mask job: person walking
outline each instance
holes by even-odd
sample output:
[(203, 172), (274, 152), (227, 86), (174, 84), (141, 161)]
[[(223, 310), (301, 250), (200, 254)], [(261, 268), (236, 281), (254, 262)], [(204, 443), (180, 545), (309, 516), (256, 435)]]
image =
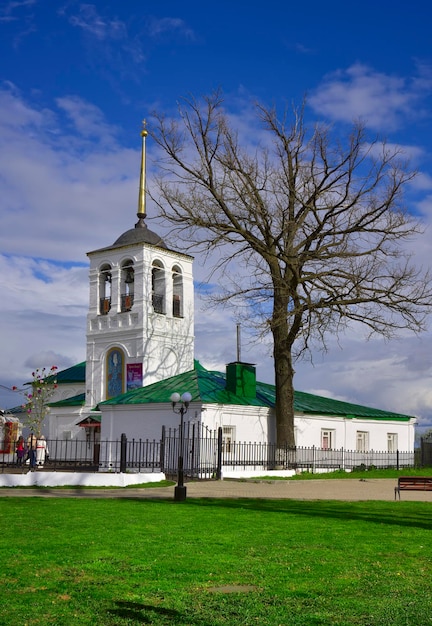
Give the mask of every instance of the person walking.
[(48, 454), (47, 442), (43, 434), (37, 438), (36, 445), (36, 467), (43, 467), (46, 457)]
[(28, 461), (31, 469), (34, 469), (36, 466), (36, 455), (37, 437), (32, 432), (28, 437), (27, 441), (28, 457)]
[(23, 436), (21, 435), (18, 439), (16, 445), (17, 465), (19, 466), (23, 465), (26, 452), (26, 446), (25, 441)]

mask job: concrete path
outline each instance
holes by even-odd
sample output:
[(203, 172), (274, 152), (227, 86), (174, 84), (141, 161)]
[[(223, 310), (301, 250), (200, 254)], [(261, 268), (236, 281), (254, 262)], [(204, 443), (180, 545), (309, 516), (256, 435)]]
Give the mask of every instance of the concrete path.
[[(363, 501), (372, 500), (394, 500), (394, 488), (397, 483), (397, 479), (344, 479), (281, 481), (227, 480), (219, 481), (200, 481), (187, 483), (187, 498), (241, 498), (319, 500)], [(20, 488), (0, 488), (0, 497), (68, 497), (91, 498), (128, 498), (151, 499), (174, 499), (174, 487), (137, 488), (129, 487), (115, 489), (69, 488), (64, 489), (44, 487), (24, 489)], [(400, 500), (432, 502), (432, 492), (402, 492)]]

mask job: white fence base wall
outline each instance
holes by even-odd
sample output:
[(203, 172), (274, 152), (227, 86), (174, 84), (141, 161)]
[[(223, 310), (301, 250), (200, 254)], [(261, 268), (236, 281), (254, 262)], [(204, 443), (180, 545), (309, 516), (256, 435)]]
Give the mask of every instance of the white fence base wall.
[(75, 486), (84, 487), (126, 487), (139, 484), (157, 482), (165, 480), (165, 474), (160, 472), (149, 473), (145, 472), (139, 473), (109, 473), (98, 472), (93, 473), (71, 472), (45, 472), (39, 470), (32, 472), (28, 472), (24, 474), (0, 474), (0, 487), (71, 487)]
[[(222, 468), (222, 479), (242, 479), (264, 477), (268, 478), (277, 477), (283, 477), (288, 478), (303, 473), (305, 473), (309, 470), (266, 470), (268, 469), (248, 470), (239, 469), (235, 470)], [(313, 474), (330, 473), (337, 471), (339, 471), (331, 468), (316, 468)], [(350, 473), (352, 469), (346, 469), (345, 472)]]
[(265, 477), (291, 477), (296, 474), (296, 470), (268, 470), (264, 469), (258, 470), (244, 470), (240, 469), (236, 470), (229, 470), (222, 468), (222, 479), (237, 479)]

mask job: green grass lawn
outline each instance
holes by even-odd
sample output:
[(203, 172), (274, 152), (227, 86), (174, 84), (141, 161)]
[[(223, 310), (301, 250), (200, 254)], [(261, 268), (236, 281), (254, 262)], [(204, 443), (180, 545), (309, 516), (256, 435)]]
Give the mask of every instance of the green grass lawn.
[(422, 502), (365, 502), (190, 499), (182, 503), (167, 500), (0, 497), (0, 541), (1, 569), (0, 623), (4, 626), (43, 625), (77, 625), (106, 626), (134, 624), (209, 626), (230, 625), (291, 626), (344, 625), (379, 626), (425, 626), (432, 623), (432, 595), (431, 504)]

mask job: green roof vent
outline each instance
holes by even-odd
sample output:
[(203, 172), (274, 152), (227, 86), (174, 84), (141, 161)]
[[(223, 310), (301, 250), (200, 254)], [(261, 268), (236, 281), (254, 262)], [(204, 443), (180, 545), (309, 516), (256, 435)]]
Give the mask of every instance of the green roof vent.
[(256, 370), (254, 365), (240, 362), (234, 362), (228, 364), (226, 367), (226, 390), (238, 396), (248, 398), (256, 398)]

